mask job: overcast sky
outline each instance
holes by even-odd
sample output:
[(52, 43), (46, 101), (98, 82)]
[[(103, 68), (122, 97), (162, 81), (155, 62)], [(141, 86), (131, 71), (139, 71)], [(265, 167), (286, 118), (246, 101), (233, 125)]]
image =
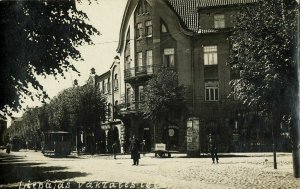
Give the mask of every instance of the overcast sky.
[[(113, 58), (117, 55), (116, 50), (118, 43), (119, 36), (120, 26), (122, 19), (127, 0), (97, 0), (98, 3), (92, 1), (92, 4), (89, 4), (86, 0), (82, 0), (83, 3), (79, 4), (77, 8), (84, 11), (88, 16), (92, 25), (98, 29), (102, 34), (99, 36), (92, 37), (95, 45), (86, 45), (79, 48), (85, 61), (79, 62), (74, 62), (75, 66), (81, 74), (80, 78), (77, 73), (66, 73), (66, 79), (60, 78), (56, 81), (54, 77), (50, 76), (45, 79), (41, 77), (39, 80), (46, 90), (51, 98), (52, 98), (64, 89), (68, 88), (72, 86), (72, 82), (75, 78), (79, 81), (79, 85), (83, 84), (87, 81), (91, 68), (94, 67), (97, 74), (101, 74), (107, 71), (113, 62)], [(39, 102), (32, 102), (31, 100), (27, 100), (25, 106), (33, 107), (35, 106), (39, 106), (42, 104)], [(21, 116), (21, 113), (19, 113), (14, 116)]]

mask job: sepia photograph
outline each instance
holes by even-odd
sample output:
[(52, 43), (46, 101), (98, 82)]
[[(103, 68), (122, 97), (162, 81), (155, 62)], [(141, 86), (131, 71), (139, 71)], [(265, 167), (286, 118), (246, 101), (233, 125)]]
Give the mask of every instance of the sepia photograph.
[(0, 0), (0, 189), (194, 189), (300, 189), (300, 101), (299, 0)]

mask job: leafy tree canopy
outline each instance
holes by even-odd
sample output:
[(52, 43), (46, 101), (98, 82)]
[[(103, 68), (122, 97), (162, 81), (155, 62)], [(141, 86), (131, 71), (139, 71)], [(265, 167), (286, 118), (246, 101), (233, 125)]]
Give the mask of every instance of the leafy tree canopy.
[[(0, 1), (0, 25), (2, 30), (0, 33), (0, 58), (1, 62), (0, 67), (0, 116), (6, 113), (10, 114), (9, 107), (14, 111), (20, 110), (23, 97), (29, 96), (33, 99), (35, 97), (42, 101), (48, 97), (42, 86), (37, 80), (36, 76), (39, 75), (45, 76), (50, 75), (58, 76), (59, 75), (64, 76), (64, 72), (71, 70), (77, 72), (76, 68), (71, 63), (72, 60), (82, 60), (81, 54), (75, 47), (86, 43), (92, 44), (90, 36), (99, 33), (94, 27), (86, 23), (88, 18), (86, 14), (76, 9), (75, 0), (56, 1), (50, 0), (39, 0), (35, 1), (25, 0), (18, 0), (14, 1)], [(32, 86), (38, 93), (34, 95), (28, 90)]]
[(173, 71), (166, 68), (161, 68), (161, 70), (156, 74), (149, 80), (148, 80), (144, 89), (144, 97), (145, 101), (143, 101), (142, 110), (144, 117), (150, 119), (154, 121), (158, 121), (162, 117), (168, 117), (171, 115), (175, 115), (176, 113), (180, 113), (180, 111), (184, 111), (185, 103), (185, 90), (184, 86), (179, 84), (177, 72)]
[(257, 4), (243, 7), (240, 13), (236, 18), (234, 30), (231, 40), (233, 45), (231, 54), (228, 63), (230, 64), (234, 77), (231, 83), (234, 89), (234, 94), (245, 104), (256, 107), (261, 112), (265, 115), (269, 116), (276, 111), (276, 116), (282, 117), (285, 114), (289, 114), (290, 110), (286, 105), (291, 105), (289, 103), (296, 91), (297, 86), (296, 67), (293, 55), (296, 43), (294, 36), (296, 29), (295, 14), (296, 16), (296, 2), (292, 0), (259, 0)]
[(80, 87), (79, 86), (70, 88), (63, 91), (46, 106), (46, 112), (49, 118), (48, 128), (44, 128), (44, 130), (53, 130), (76, 131), (78, 127), (83, 130), (88, 130), (100, 124), (100, 122), (105, 120), (106, 112), (106, 99), (100, 92), (97, 88), (91, 85), (87, 84)]

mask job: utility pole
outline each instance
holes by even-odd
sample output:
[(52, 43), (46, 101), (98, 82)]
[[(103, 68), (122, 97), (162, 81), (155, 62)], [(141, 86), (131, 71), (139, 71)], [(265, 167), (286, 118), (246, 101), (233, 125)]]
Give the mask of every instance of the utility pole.
[(292, 107), (294, 108), (295, 122), (292, 126), (293, 128), (292, 132), (293, 148), (293, 163), (294, 177), (296, 178), (300, 178), (300, 119), (299, 115), (300, 105), (299, 100), (300, 102), (300, 65), (299, 61), (300, 57), (300, 46), (299, 37), (300, 33), (299, 24), (300, 24), (299, 20), (299, 0), (298, 0), (296, 20), (297, 22), (297, 28), (295, 38), (296, 42), (294, 50), (295, 55), (294, 56), (296, 64), (296, 71), (298, 79), (297, 93), (296, 98), (296, 106)]

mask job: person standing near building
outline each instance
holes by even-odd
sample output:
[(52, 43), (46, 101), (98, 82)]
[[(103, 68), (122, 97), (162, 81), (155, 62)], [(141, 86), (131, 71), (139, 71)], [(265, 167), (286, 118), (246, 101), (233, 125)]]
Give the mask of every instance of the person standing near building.
[(112, 146), (112, 148), (114, 159), (116, 159), (117, 147), (117, 145), (115, 141)]
[(8, 153), (9, 154), (11, 150), (11, 145), (9, 141), (6, 146), (6, 153)]
[(130, 145), (131, 153), (131, 159), (133, 159), (133, 165), (137, 165), (138, 167), (139, 163), (140, 156), (139, 147), (139, 143), (137, 139), (136, 140), (135, 136), (133, 136), (131, 142), (131, 147)]
[(145, 140), (142, 140), (141, 147), (142, 153), (144, 157), (145, 155), (145, 151), (144, 150), (145, 144)]
[(211, 156), (213, 163), (214, 164), (216, 160), (217, 165), (219, 163), (218, 150), (218, 144), (216, 138), (217, 137), (215, 137), (210, 134), (209, 137), (209, 144)]

